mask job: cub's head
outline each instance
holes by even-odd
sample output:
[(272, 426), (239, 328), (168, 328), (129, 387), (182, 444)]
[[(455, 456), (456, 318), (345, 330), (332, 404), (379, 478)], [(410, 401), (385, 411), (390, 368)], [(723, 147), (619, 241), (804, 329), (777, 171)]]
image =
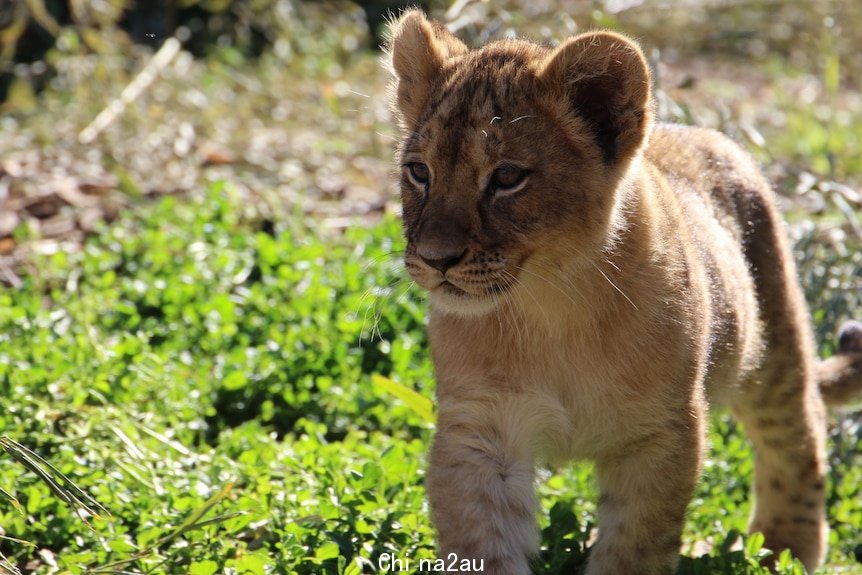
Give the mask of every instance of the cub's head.
[(620, 183), (638, 155), (648, 132), (651, 114), (648, 68), (639, 47), (625, 37), (605, 31), (574, 36), (554, 50), (523, 41), (502, 41), (471, 51), (440, 24), (428, 21), (420, 11), (412, 10), (394, 23), (389, 48), (394, 76), (393, 105), (402, 130), (400, 154), (403, 213), (407, 245), (405, 261), (410, 276), (431, 293), (432, 307), (451, 313), (478, 314), (492, 309), (516, 290), (540, 280), (568, 261), (596, 257), (611, 232)]

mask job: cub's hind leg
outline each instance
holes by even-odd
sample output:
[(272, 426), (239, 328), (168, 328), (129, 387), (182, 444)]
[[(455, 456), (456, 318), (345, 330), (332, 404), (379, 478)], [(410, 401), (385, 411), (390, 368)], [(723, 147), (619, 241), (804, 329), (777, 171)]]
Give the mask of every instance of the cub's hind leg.
[(750, 528), (765, 533), (767, 546), (777, 552), (787, 548), (812, 572), (821, 561), (826, 551), (828, 528), (825, 516), (825, 420), (824, 407), (817, 386), (815, 348), (806, 305), (796, 275), (796, 270), (779, 215), (766, 188), (750, 198), (745, 219), (747, 223), (745, 253), (754, 276), (765, 348), (761, 365), (741, 386), (731, 404), (732, 411), (743, 423), (755, 449), (755, 505)]
[(814, 390), (811, 376), (798, 369), (789, 367), (768, 371), (748, 396), (733, 406), (734, 413), (744, 425), (755, 449), (754, 509), (750, 525), (751, 532), (760, 531), (765, 535), (767, 547), (777, 553), (789, 548), (794, 556), (801, 560), (809, 572), (813, 572), (825, 554), (828, 530), (825, 514), (825, 457), (823, 407), (820, 398)]

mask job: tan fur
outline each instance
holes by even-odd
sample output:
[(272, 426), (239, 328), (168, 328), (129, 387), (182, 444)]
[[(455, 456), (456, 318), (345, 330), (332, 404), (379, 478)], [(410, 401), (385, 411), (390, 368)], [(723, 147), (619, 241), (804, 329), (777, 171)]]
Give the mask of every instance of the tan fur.
[(430, 295), (429, 334), (438, 382), (439, 421), (426, 482), (442, 555), (485, 559), (485, 573), (525, 574), (538, 547), (534, 466), (540, 460), (594, 459), (601, 491), (598, 534), (586, 573), (671, 573), (677, 560), (686, 508), (701, 469), (709, 404), (727, 405), (744, 424), (756, 450), (756, 502), (751, 528), (763, 531), (772, 550), (790, 549), (812, 571), (826, 551), (824, 411), (817, 384), (818, 373), (843, 400), (862, 389), (858, 350), (847, 349), (831, 363), (817, 364), (807, 311), (770, 187), (752, 160), (728, 139), (712, 131), (653, 123), (648, 68), (638, 45), (610, 31), (581, 34), (552, 49), (521, 41), (502, 41), (471, 51), (439, 24), (429, 23), (419, 11), (408, 11), (394, 24), (390, 46), (394, 76), (394, 105), (404, 134), (400, 151), (407, 271)]

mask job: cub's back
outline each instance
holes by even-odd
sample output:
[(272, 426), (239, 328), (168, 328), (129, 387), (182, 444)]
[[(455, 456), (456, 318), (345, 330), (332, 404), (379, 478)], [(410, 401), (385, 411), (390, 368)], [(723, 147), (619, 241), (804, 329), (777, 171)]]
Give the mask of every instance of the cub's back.
[(771, 188), (753, 159), (734, 142), (722, 134), (713, 130), (670, 124), (657, 124), (653, 130), (644, 156), (665, 175), (680, 194), (693, 193), (712, 210), (722, 226), (742, 240), (751, 221), (752, 209), (774, 203)]
[[(792, 257), (772, 188), (751, 156), (723, 134), (706, 129), (659, 123), (654, 129), (644, 154), (647, 161), (658, 169), (667, 180), (683, 210), (692, 237), (697, 243), (709, 279), (713, 314), (713, 365), (722, 366), (722, 373), (712, 373), (710, 379), (735, 380), (748, 377), (763, 369), (763, 351), (788, 345), (779, 339), (787, 324), (809, 325)], [(723, 394), (713, 388), (720, 400)]]

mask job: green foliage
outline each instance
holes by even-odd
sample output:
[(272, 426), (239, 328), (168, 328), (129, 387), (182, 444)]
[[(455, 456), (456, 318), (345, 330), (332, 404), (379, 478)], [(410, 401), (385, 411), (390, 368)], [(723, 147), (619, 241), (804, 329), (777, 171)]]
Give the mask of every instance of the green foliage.
[[(382, 374), (428, 393), (432, 374), (426, 359), (412, 351), (422, 345), (423, 308), (401, 282), (392, 252), (399, 225), (391, 219), (374, 231), (351, 230), (343, 237), (321, 237), (301, 226), (274, 231), (268, 222), (242, 220), (240, 202), (218, 184), (199, 202), (183, 205), (168, 197), (141, 216), (133, 216), (93, 237), (81, 255), (55, 254), (42, 261), (23, 289), (0, 293), (0, 426), (72, 478), (114, 514), (114, 520), (92, 519), (96, 536), (38, 480), (0, 461), (0, 487), (20, 500), (22, 512), (10, 507), (0, 514), (6, 532), (62, 554), (59, 561), (74, 572), (120, 561), (155, 566), (170, 558), (168, 572), (209, 569), (217, 557), (220, 571), (231, 561), (267, 561), (314, 573), (334, 541), (349, 560), (370, 540), (369, 552), (387, 545), (408, 546), (409, 532), (395, 525), (421, 528), (421, 473), (428, 418), (371, 383), (371, 374)], [(11, 559), (32, 551), (3, 541), (0, 548)], [(207, 517), (195, 516), (213, 494), (219, 493)], [(329, 545), (306, 562), (304, 550)], [(410, 503), (389, 510), (385, 504), (404, 500)], [(248, 556), (249, 541), (261, 552)]]
[[(156, 405), (184, 419), (191, 417), (200, 420), (187, 439), (195, 441), (210, 439), (225, 427), (259, 417), (282, 434), (290, 431), (299, 418), (325, 422), (329, 434), (344, 434), (346, 425), (385, 429), (384, 407), (367, 382), (369, 372), (389, 373), (394, 363), (405, 364), (405, 342), (389, 344), (396, 332), (415, 332), (422, 321), (421, 307), (406, 300), (397, 316), (389, 306), (379, 306), (378, 298), (396, 295), (399, 281), (390, 264), (364, 269), (362, 259), (388, 258), (382, 241), (358, 243), (351, 235), (333, 247), (314, 239), (310, 230), (286, 230), (274, 236), (263, 231), (243, 230), (224, 190), (214, 187), (204, 204), (178, 210), (174, 199), (165, 199), (145, 221), (132, 221), (108, 231), (89, 244), (80, 263), (60, 253), (52, 258), (48, 272), (32, 278), (33, 285), (49, 291), (58, 308), (52, 317), (35, 319), (48, 332), (30, 330), (41, 303), (38, 293), (5, 311), (10, 336), (27, 345), (16, 346), (11, 359), (52, 368), (9, 372), (10, 386), (25, 382), (33, 390), (56, 384), (79, 405), (136, 403), (149, 411)], [(140, 389), (141, 380), (153, 384), (176, 379), (185, 380), (214, 405), (190, 413), (186, 390)], [(94, 346), (92, 355), (54, 343), (90, 341)], [(71, 385), (82, 380), (91, 382), (83, 390)], [(394, 231), (392, 221), (379, 233)], [(75, 290), (67, 289), (74, 278)]]
[[(21, 290), (0, 293), (0, 428), (44, 458), (44, 469), (65, 476), (111, 512), (80, 521), (80, 509), (67, 506), (50, 486), (9, 459), (0, 459), (0, 521), (8, 538), (0, 538), (0, 552), (13, 564), (48, 574), (52, 561), (69, 574), (144, 570), (149, 573), (355, 573), (375, 571), (382, 553), (417, 559), (436, 557), (422, 483), (430, 434), (432, 375), (425, 348), (423, 304), (398, 270), (399, 223), (390, 218), (371, 230), (357, 227), (340, 236), (302, 225), (278, 226), (249, 212), (228, 187), (214, 184), (198, 201), (182, 202), (169, 198), (94, 235), (80, 254), (57, 253), (41, 259)], [(752, 469), (750, 447), (727, 417), (717, 417), (704, 477), (692, 506), (680, 573), (761, 573), (762, 539), (754, 536), (733, 547), (745, 527)], [(541, 483), (543, 549), (536, 566), (540, 573), (568, 573), (584, 564), (595, 529), (595, 490), (589, 465), (559, 469)], [(837, 435), (829, 497), (834, 565), (849, 565), (862, 517), (858, 433), (850, 426)], [(798, 564), (779, 558), (779, 573), (800, 573)], [(717, 541), (706, 553), (693, 547), (702, 541)]]

